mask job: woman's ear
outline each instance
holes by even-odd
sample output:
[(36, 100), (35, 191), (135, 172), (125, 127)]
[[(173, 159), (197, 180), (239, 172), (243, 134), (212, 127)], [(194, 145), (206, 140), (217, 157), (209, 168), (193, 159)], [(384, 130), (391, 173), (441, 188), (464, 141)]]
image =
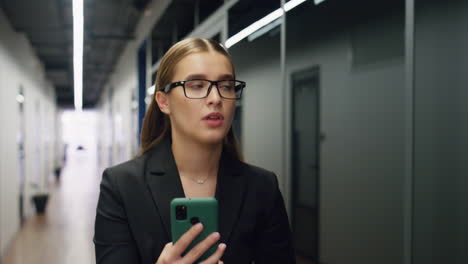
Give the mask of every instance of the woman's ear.
[(170, 108), (169, 99), (167, 94), (161, 91), (157, 91), (155, 96), (155, 100), (157, 104), (162, 112), (169, 115), (170, 113)]

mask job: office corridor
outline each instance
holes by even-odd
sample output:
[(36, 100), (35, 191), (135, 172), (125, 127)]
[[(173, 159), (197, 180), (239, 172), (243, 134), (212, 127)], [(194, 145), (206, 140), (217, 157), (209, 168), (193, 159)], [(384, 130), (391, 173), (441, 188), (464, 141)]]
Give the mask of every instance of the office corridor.
[(83, 150), (79, 151), (75, 148), (69, 150), (67, 163), (62, 172), (60, 183), (50, 183), (51, 196), (47, 208), (46, 214), (33, 216), (26, 221), (22, 229), (18, 233), (1, 262), (3, 264), (28, 264), (35, 263), (62, 264), (95, 263), (94, 254), (94, 246), (92, 242), (95, 212), (98, 196), (100, 175), (96, 166), (97, 162), (95, 150)]
[[(169, 133), (183, 127), (183, 135), (203, 139), (229, 131), (239, 140), (240, 154), (247, 163), (274, 173), (286, 207), (298, 264), (468, 264), (468, 48), (468, 0), (374, 0), (352, 1), (323, 0), (42, 0), (0, 0), (0, 264), (96, 264), (93, 241), (95, 214), (102, 170), (134, 158), (144, 144), (148, 127)], [(204, 86), (200, 94), (187, 93), (187, 81), (199, 78), (210, 80), (212, 84), (228, 78), (235, 93), (216, 101), (216, 107), (207, 95), (220, 94), (218, 85)], [(174, 126), (160, 127), (167, 119), (155, 101), (157, 93), (168, 99)], [(220, 126), (204, 130), (205, 114), (214, 109), (227, 117)], [(31, 201), (43, 192), (50, 194), (46, 214), (37, 216)], [(263, 221), (249, 225), (253, 235), (235, 229), (242, 239), (257, 240), (265, 226)], [(211, 43), (218, 48), (206, 53), (182, 43)], [(246, 207), (247, 213), (264, 216), (270, 205)], [(230, 68), (208, 67), (202, 65), (224, 64), (228, 59)], [(62, 169), (60, 183), (54, 181), (54, 170)], [(185, 63), (192, 53), (199, 63)], [(179, 84), (167, 90), (167, 83), (184, 81)], [(251, 247), (249, 251), (259, 255), (261, 250)]]

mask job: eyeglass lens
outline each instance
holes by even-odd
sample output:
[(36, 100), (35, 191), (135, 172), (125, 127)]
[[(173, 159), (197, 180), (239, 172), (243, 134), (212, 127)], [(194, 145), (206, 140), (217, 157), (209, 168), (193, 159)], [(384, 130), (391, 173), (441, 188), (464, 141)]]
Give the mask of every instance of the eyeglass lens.
[[(203, 80), (191, 80), (185, 82), (185, 88), (186, 96), (190, 98), (202, 98), (207, 96), (209, 88), (211, 84), (209, 81)], [(233, 81), (222, 81), (217, 83), (218, 89), (222, 97), (226, 98), (235, 99), (240, 97), (242, 91), (242, 87), (241, 82), (232, 80)]]

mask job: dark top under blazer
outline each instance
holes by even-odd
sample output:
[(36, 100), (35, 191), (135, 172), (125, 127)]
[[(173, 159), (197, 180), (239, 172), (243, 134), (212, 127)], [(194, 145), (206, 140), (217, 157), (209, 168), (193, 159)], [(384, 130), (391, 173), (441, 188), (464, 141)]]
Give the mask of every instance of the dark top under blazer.
[[(155, 264), (166, 243), (171, 242), (170, 225), (170, 201), (176, 197), (185, 197), (170, 145), (170, 141), (166, 139), (159, 145), (142, 156), (105, 170), (102, 179), (96, 217), (94, 239), (97, 263), (128, 264)], [(288, 264), (295, 263), (290, 228), (282, 196), (279, 190), (276, 175), (268, 171), (239, 161), (223, 150), (220, 162), (215, 196), (219, 205), (219, 230), (222, 242), (228, 244), (222, 259), (226, 264), (239, 264), (255, 262), (255, 264), (274, 263)]]

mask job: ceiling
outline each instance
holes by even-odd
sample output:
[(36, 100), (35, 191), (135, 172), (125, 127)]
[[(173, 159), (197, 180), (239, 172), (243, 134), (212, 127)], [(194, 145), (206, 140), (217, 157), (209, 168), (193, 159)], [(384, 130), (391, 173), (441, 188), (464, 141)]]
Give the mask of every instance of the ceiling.
[[(196, 23), (200, 24), (210, 15), (224, 3), (224, 0), (173, 0), (167, 8), (156, 24), (151, 33), (152, 57), (152, 64), (156, 63), (169, 48), (177, 41), (184, 38), (187, 35), (194, 30)], [(195, 13), (198, 13), (197, 18), (195, 18)]]
[[(73, 107), (74, 102), (73, 95), (73, 33), (72, 0), (0, 0), (0, 7), (4, 10), (10, 22), (16, 31), (25, 33), (45, 67), (47, 77), (55, 86), (58, 105), (63, 108)], [(83, 108), (92, 108), (97, 104), (103, 88), (114, 68), (119, 57), (128, 41), (134, 39), (134, 30), (139, 19), (150, 0), (84, 0), (84, 47), (83, 70)]]
[[(73, 31), (72, 0), (0, 0), (0, 6), (4, 11), (15, 30), (26, 34), (37, 54), (45, 67), (47, 77), (55, 86), (58, 106), (62, 108), (74, 108), (73, 77)], [(83, 70), (83, 108), (92, 108), (96, 106), (102, 93), (103, 88), (111, 74), (127, 42), (135, 38), (134, 33), (137, 23), (151, 0), (84, 0), (84, 47)], [(223, 4), (225, 0), (172, 0), (169, 6), (160, 18), (150, 34), (152, 39), (152, 63), (155, 63), (174, 42), (181, 39), (193, 30), (196, 23), (201, 23), (218, 8)], [(280, 0), (238, 0), (238, 3), (229, 10), (229, 35), (236, 33), (246, 26), (274, 10), (280, 6)], [(197, 9), (197, 18), (194, 17)]]
[[(160, 60), (164, 53), (177, 41), (183, 38), (188, 34), (193, 31), (197, 24), (203, 23), (210, 15), (223, 5), (224, 0), (173, 0), (160, 18), (151, 33), (152, 59), (153, 64)], [(281, 0), (238, 0), (236, 4), (230, 8), (228, 14), (229, 18), (228, 27), (230, 37), (257, 20), (280, 7)], [(218, 35), (212, 38), (220, 42), (220, 36)], [(154, 82), (154, 74), (152, 77)]]

